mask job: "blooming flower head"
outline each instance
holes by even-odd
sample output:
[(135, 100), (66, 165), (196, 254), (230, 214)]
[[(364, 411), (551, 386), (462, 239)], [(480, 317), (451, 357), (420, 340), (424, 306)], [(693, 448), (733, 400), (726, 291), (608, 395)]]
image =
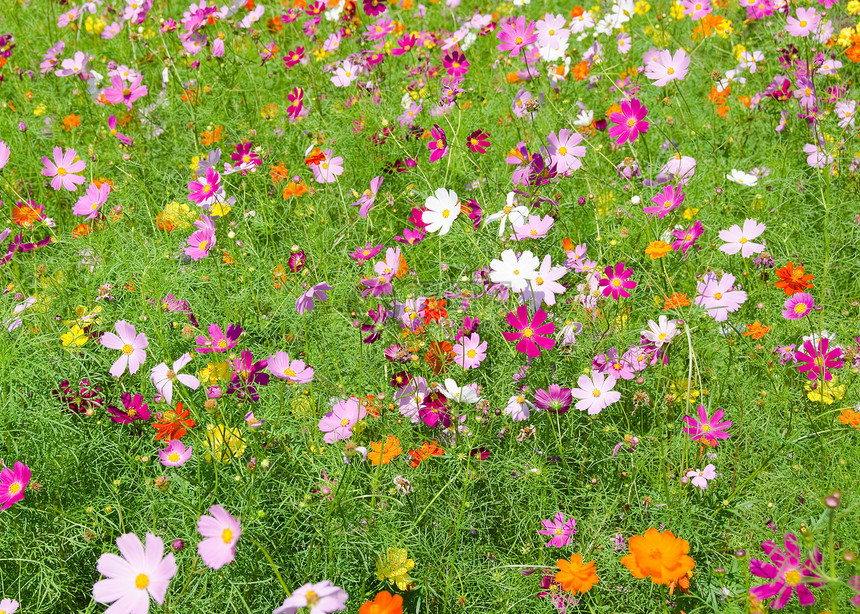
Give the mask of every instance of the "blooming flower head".
[(235, 347), (242, 332), (241, 325), (229, 324), (226, 333), (222, 329), (217, 323), (212, 323), (207, 328), (210, 338), (200, 335), (195, 339), (199, 347), (195, 348), (196, 352), (200, 353), (223, 352), (231, 349)]
[(497, 38), (502, 42), (496, 46), (499, 51), (510, 51), (509, 57), (516, 57), (521, 53), (522, 49), (531, 44), (536, 42), (538, 37), (535, 31), (535, 23), (531, 21), (527, 24), (525, 16), (519, 16), (512, 25), (510, 22), (502, 22), (500, 28), (496, 34)]
[(795, 320), (805, 318), (815, 307), (814, 298), (810, 294), (801, 292), (789, 297), (785, 300), (784, 307), (782, 314), (785, 319)]
[(568, 411), (572, 402), (572, 394), (569, 388), (559, 386), (558, 384), (552, 384), (546, 389), (538, 389), (535, 393), (535, 405), (540, 408), (546, 410), (551, 413), (563, 414)]
[(742, 185), (753, 186), (757, 185), (758, 177), (733, 168), (730, 174), (725, 175), (727, 179), (735, 183)]
[(168, 467), (177, 467), (181, 466), (191, 458), (193, 451), (193, 446), (186, 447), (184, 443), (177, 439), (173, 439), (166, 447), (159, 450), (159, 459), (162, 465)]
[(186, 374), (181, 374), (178, 372), (192, 360), (190, 353), (185, 353), (174, 361), (172, 367), (168, 367), (166, 363), (162, 363), (153, 368), (151, 372), (151, 379), (154, 385), (159, 392), (165, 399), (168, 404), (172, 404), (173, 385), (176, 381), (193, 390), (197, 389), (199, 385), (199, 381), (196, 377)]
[(667, 316), (661, 315), (656, 322), (649, 319), (649, 330), (642, 332), (642, 336), (652, 342), (656, 347), (660, 347), (664, 345), (668, 345), (674, 337), (678, 334), (677, 327), (677, 320), (669, 320)]
[[(284, 601), (281, 606), (275, 609), (272, 614), (296, 614), (300, 609), (309, 608), (308, 614), (325, 614), (346, 609), (346, 602), (349, 595), (341, 588), (336, 586), (329, 580), (317, 583), (308, 583), (298, 588), (288, 597)], [(385, 9), (384, 3), (380, 2)], [(376, 0), (369, 0), (375, 3)]]
[(490, 146), (489, 135), (486, 131), (480, 130), (475, 130), (467, 136), (466, 141), (467, 147), (474, 153), (485, 154), (488, 147)]
[(331, 411), (325, 414), (318, 424), (319, 429), (325, 433), (324, 439), (325, 443), (331, 444), (339, 440), (351, 437), (352, 433), (352, 427), (366, 416), (366, 410), (356, 397), (351, 397), (347, 400), (341, 400), (335, 403)]
[(378, 556), (376, 562), (376, 576), (378, 580), (396, 584), (399, 589), (404, 591), (407, 590), (412, 582), (412, 578), (409, 577), (409, 572), (414, 568), (415, 563), (412, 559), (408, 558), (406, 549), (389, 547), (387, 553)]
[(31, 475), (31, 471), (28, 466), (20, 462), (16, 462), (13, 468), (5, 468), (0, 471), (0, 510), (5, 510), (10, 508), (14, 504), (24, 499), (25, 490), (30, 481)]
[(619, 262), (613, 267), (608, 265), (604, 270), (604, 276), (599, 282), (603, 295), (607, 297), (612, 296), (613, 299), (618, 300), (622, 297), (630, 297), (628, 290), (636, 289), (637, 282), (633, 280), (629, 279), (633, 273), (633, 269), (625, 269), (623, 262)]
[(647, 63), (645, 67), (645, 76), (650, 79), (654, 80), (653, 85), (663, 87), (673, 80), (683, 80), (687, 74), (690, 62), (690, 56), (682, 49), (677, 49), (674, 54), (667, 50), (663, 50), (649, 61)]
[(6, 598), (0, 600), (0, 614), (14, 614), (18, 609), (20, 605), (18, 601)]
[(548, 315), (542, 309), (538, 309), (533, 317), (529, 317), (527, 305), (520, 305), (515, 313), (511, 311), (506, 317), (507, 323), (520, 332), (503, 332), (504, 338), (509, 341), (518, 341), (516, 350), (525, 354), (530, 358), (535, 358), (541, 354), (541, 349), (548, 350), (554, 347), (556, 340), (550, 336), (556, 331), (554, 322), (544, 323)]
[(271, 374), (280, 379), (284, 379), (292, 383), (308, 383), (312, 381), (314, 377), (314, 369), (298, 359), (291, 359), (286, 352), (280, 351), (269, 357), (267, 361), (267, 369)]
[(753, 575), (771, 581), (766, 584), (750, 588), (751, 595), (762, 601), (773, 598), (770, 607), (774, 609), (781, 609), (787, 605), (792, 596), (796, 592), (800, 606), (808, 606), (814, 603), (815, 599), (809, 587), (821, 587), (824, 583), (815, 570), (822, 561), (822, 556), (816, 547), (813, 555), (802, 562), (802, 556), (796, 536), (787, 532), (784, 537), (784, 550), (768, 539), (761, 545), (770, 562), (751, 558), (750, 571)]
[(640, 134), (644, 134), (649, 129), (649, 122), (643, 120), (648, 112), (646, 107), (637, 98), (633, 98), (628, 101), (624, 100), (621, 104), (621, 112), (615, 112), (610, 115), (610, 121), (615, 125), (609, 128), (609, 136), (616, 139), (616, 145), (621, 145), (628, 141), (632, 142), (636, 140)]
[(198, 553), (205, 564), (210, 568), (216, 570), (233, 561), (235, 557), (237, 543), (242, 534), (240, 522), (219, 505), (212, 505), (208, 511), (209, 515), (202, 515), (197, 522), (198, 531), (204, 539), (198, 543)]
[(724, 415), (724, 410), (718, 409), (710, 419), (703, 405), (699, 405), (697, 417), (685, 416), (682, 418), (687, 426), (683, 428), (684, 432), (690, 435), (691, 440), (703, 440), (703, 443), (716, 447), (718, 440), (728, 439), (731, 436), (725, 431), (733, 424), (730, 421), (720, 422)]
[(706, 309), (707, 314), (714, 318), (718, 323), (726, 320), (729, 312), (737, 311), (747, 298), (747, 292), (739, 290), (732, 290), (736, 278), (731, 274), (725, 273), (719, 281), (713, 272), (708, 272), (697, 286), (698, 295), (696, 299), (695, 304)]
[(179, 439), (185, 435), (188, 428), (193, 428), (196, 424), (192, 418), (188, 418), (190, 414), (189, 410), (184, 410), (180, 401), (174, 409), (164, 412), (162, 420), (152, 423), (157, 432), (155, 439), (158, 440), (163, 439), (168, 442)]
[(386, 591), (382, 591), (375, 596), (374, 600), (365, 602), (359, 609), (359, 614), (402, 614), (403, 598), (399, 595), (393, 595)]
[(384, 442), (371, 442), (371, 451), (366, 455), (373, 465), (388, 464), (395, 458), (400, 455), (403, 451), (398, 438), (389, 434)]
[(470, 369), (477, 368), (486, 357), (487, 341), (482, 342), (478, 333), (473, 333), (469, 336), (464, 336), (459, 343), (455, 344), (452, 349), (455, 356), (453, 361), (464, 369)]
[(690, 573), (695, 566), (694, 560), (688, 555), (689, 549), (689, 542), (680, 538), (676, 538), (671, 531), (660, 532), (654, 528), (649, 528), (644, 535), (636, 535), (630, 538), (629, 543), (630, 554), (621, 559), (621, 563), (630, 570), (635, 578), (645, 578), (651, 575), (651, 581), (655, 584), (664, 584), (674, 587), (679, 581)]
[(42, 175), (49, 177), (54, 177), (51, 181), (51, 186), (54, 190), (58, 190), (62, 187), (69, 191), (76, 191), (77, 187), (85, 182), (84, 177), (76, 174), (82, 171), (86, 168), (86, 164), (81, 160), (74, 161), (78, 153), (73, 149), (69, 147), (64, 154), (60, 146), (53, 148), (53, 162), (47, 156), (43, 156), (42, 161), (45, 167), (41, 171)]
[(595, 565), (594, 560), (584, 565), (581, 554), (574, 554), (569, 561), (562, 559), (557, 560), (557, 565), (560, 571), (555, 574), (555, 580), (561, 585), (564, 590), (574, 594), (578, 592), (583, 594), (589, 591), (594, 585), (598, 583), (598, 577), (595, 572)]
[(793, 262), (789, 261), (785, 266), (774, 271), (779, 280), (775, 284), (777, 288), (782, 289), (787, 296), (791, 296), (796, 293), (802, 292), (815, 286), (811, 282), (815, 275), (810, 274), (806, 274), (803, 266), (794, 266)]
[(686, 477), (691, 479), (692, 485), (703, 490), (707, 489), (708, 482), (716, 478), (716, 472), (714, 464), (708, 464), (703, 470), (692, 470), (686, 473)]
[(445, 131), (435, 124), (431, 130), (431, 137), (428, 143), (428, 148), (431, 153), (429, 160), (431, 163), (437, 161), (448, 154), (448, 149)]
[(433, 195), (427, 197), (425, 201), (425, 210), (422, 214), (421, 219), (426, 226), (425, 230), (428, 232), (439, 232), (440, 236), (446, 234), (450, 231), (454, 221), (460, 215), (460, 204), (456, 193), (452, 190), (448, 190), (444, 188), (438, 188)]
[(334, 288), (324, 281), (310, 287), (306, 292), (297, 299), (295, 307), (297, 312), (301, 315), (312, 310), (315, 305), (315, 300), (326, 301), (328, 298), (327, 292)]
[(123, 406), (122, 410), (112, 406), (108, 407), (108, 411), (111, 415), (111, 420), (117, 423), (128, 424), (138, 420), (144, 421), (148, 421), (151, 415), (147, 403), (143, 402), (143, 396), (139, 394), (132, 395), (128, 392), (121, 394), (121, 399)]
[(676, 240), (672, 244), (673, 251), (681, 251), (685, 256), (687, 251), (703, 233), (703, 224), (699, 221), (697, 221), (686, 230), (673, 230), (672, 233)]
[(732, 255), (741, 252), (742, 257), (748, 258), (754, 254), (759, 253), (764, 250), (764, 245), (750, 241), (760, 236), (766, 228), (765, 223), (760, 223), (753, 219), (746, 219), (742, 228), (736, 224), (732, 226), (727, 230), (720, 230), (719, 235), (720, 239), (727, 242), (719, 248), (722, 252)]
[(663, 219), (667, 214), (681, 205), (684, 201), (686, 195), (681, 189), (682, 185), (680, 183), (677, 188), (672, 185), (665, 186), (662, 191), (657, 193), (651, 200), (654, 206), (644, 207), (643, 211), (652, 218), (656, 216), (659, 219)]
[(807, 374), (808, 380), (821, 379), (828, 381), (833, 380), (833, 375), (828, 369), (841, 369), (844, 363), (841, 359), (842, 351), (838, 346), (828, 352), (830, 341), (827, 337), (819, 337), (815, 346), (810, 338), (804, 341), (803, 350), (798, 350), (795, 355), (798, 362), (798, 371)]
[(120, 377), (128, 367), (129, 373), (134, 374), (146, 360), (146, 354), (145, 350), (148, 346), (148, 341), (145, 333), (137, 333), (135, 327), (124, 320), (120, 320), (115, 323), (116, 334), (106, 331), (101, 338), (101, 344), (108, 348), (121, 351), (121, 355), (113, 364), (110, 370), (111, 376)]
[(552, 536), (546, 547), (552, 546), (558, 548), (566, 547), (571, 541), (572, 536), (576, 533), (576, 522), (574, 518), (566, 519), (564, 513), (558, 511), (553, 519), (544, 519), (542, 522), (544, 529), (537, 532), (543, 535)]
[(581, 411), (587, 411), (589, 416), (598, 414), (604, 409), (622, 398), (620, 392), (613, 390), (617, 381), (615, 377), (611, 375), (607, 376), (598, 372), (594, 372), (591, 377), (584, 374), (579, 376), (577, 381), (578, 387), (571, 390), (571, 394), (579, 400), (576, 404), (576, 408)]
[(85, 220), (89, 220), (98, 217), (100, 208), (105, 203), (110, 192), (110, 185), (106, 182), (98, 186), (94, 183), (89, 185), (85, 194), (80, 197), (73, 208), (73, 214), (80, 216), (85, 216)]
[(359, 216), (366, 219), (368, 214), (376, 199), (377, 194), (383, 181), (383, 176), (377, 176), (372, 179), (370, 183), (370, 188), (363, 193), (358, 200), (349, 206), (359, 206)]
[(150, 597), (159, 604), (163, 603), (169, 583), (177, 571), (174, 554), (170, 553), (163, 557), (164, 543), (160, 538), (150, 533), (146, 534), (145, 547), (134, 533), (128, 533), (117, 538), (116, 543), (122, 557), (111, 553), (102, 553), (97, 564), (97, 569), (105, 578), (96, 582), (92, 589), (93, 600), (98, 603), (113, 604), (108, 610), (119, 613), (143, 614), (149, 611), (149, 601)]
[(796, 9), (796, 18), (788, 15), (785, 30), (789, 35), (799, 37), (806, 37), (817, 29), (821, 21), (821, 16), (817, 14), (815, 9), (811, 7), (808, 8), (800, 7)]

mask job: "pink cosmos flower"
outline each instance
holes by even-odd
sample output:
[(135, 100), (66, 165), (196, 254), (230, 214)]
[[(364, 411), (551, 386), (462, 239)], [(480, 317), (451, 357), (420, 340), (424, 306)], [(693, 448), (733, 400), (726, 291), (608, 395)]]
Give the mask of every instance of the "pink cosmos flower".
[(176, 573), (177, 569), (173, 552), (163, 556), (164, 544), (160, 538), (150, 533), (146, 534), (146, 547), (134, 533), (126, 533), (115, 540), (122, 557), (109, 553), (101, 554), (97, 564), (97, 569), (105, 578), (95, 583), (92, 592), (94, 602), (113, 605), (108, 609), (111, 613), (148, 614), (150, 597), (159, 604), (163, 603), (169, 583)]
[(715, 479), (717, 476), (714, 464), (708, 464), (703, 470), (691, 470), (686, 473), (686, 477), (691, 479), (692, 485), (703, 490), (707, 489), (708, 483), (711, 480)]
[(676, 240), (672, 244), (673, 251), (681, 251), (685, 256), (687, 251), (695, 242), (697, 238), (703, 234), (703, 226), (700, 221), (696, 221), (692, 226), (685, 231), (683, 230), (673, 230), (672, 233)]
[(370, 188), (362, 194), (358, 201), (354, 202), (349, 206), (358, 206), (360, 217), (367, 219), (369, 211), (375, 202), (376, 196), (383, 181), (383, 176), (377, 176), (372, 179), (370, 183)]
[(146, 354), (145, 350), (148, 346), (148, 340), (144, 333), (136, 333), (135, 327), (124, 320), (119, 320), (115, 325), (116, 335), (110, 332), (105, 332), (100, 340), (103, 346), (116, 350), (121, 350), (121, 355), (113, 364), (110, 370), (111, 376), (120, 377), (128, 365), (129, 373), (134, 374), (146, 360)]
[(109, 406), (107, 410), (111, 415), (111, 420), (116, 423), (123, 424), (130, 424), (137, 420), (146, 421), (150, 419), (150, 412), (147, 403), (143, 402), (143, 397), (139, 394), (132, 395), (127, 392), (121, 395), (123, 409), (113, 406)]
[(479, 367), (482, 361), (486, 358), (487, 342), (482, 342), (478, 333), (472, 333), (470, 336), (462, 338), (461, 342), (454, 345), (452, 349), (454, 353), (454, 363), (465, 369), (471, 369)]
[(0, 600), (0, 612), (3, 612), (5, 614), (14, 614), (18, 609), (20, 605), (18, 601), (6, 598)]
[(831, 381), (833, 376), (829, 369), (838, 369), (843, 367), (844, 363), (841, 359), (843, 351), (838, 346), (828, 352), (830, 341), (827, 337), (820, 337), (814, 347), (812, 339), (806, 339), (802, 350), (798, 350), (795, 354), (798, 365), (798, 372), (807, 373), (808, 380), (821, 379), (825, 381)]
[(574, 171), (578, 169), (582, 166), (581, 158), (585, 157), (586, 151), (586, 147), (580, 144), (583, 140), (582, 135), (577, 132), (567, 129), (562, 129), (555, 133), (550, 133), (547, 138), (549, 145), (549, 152), (551, 156), (551, 163), (556, 165), (558, 174), (565, 174), (569, 171)]
[(193, 181), (188, 183), (189, 194), (188, 199), (202, 207), (210, 205), (216, 200), (216, 196), (220, 188), (220, 174), (211, 166), (206, 169), (205, 182)]
[(112, 77), (110, 87), (105, 88), (104, 93), (105, 98), (112, 104), (119, 104), (123, 103), (127, 108), (130, 111), (134, 102), (148, 93), (148, 88), (141, 84), (143, 77), (141, 74), (130, 84), (126, 84), (121, 77), (117, 75)]
[(314, 299), (322, 301), (326, 301), (328, 298), (327, 292), (334, 288), (325, 282), (321, 282), (310, 287), (303, 295), (298, 297), (295, 306), (296, 311), (301, 315), (307, 312), (312, 311), (315, 305)]
[(581, 411), (586, 411), (590, 415), (597, 415), (604, 409), (622, 398), (620, 392), (613, 390), (617, 381), (615, 377), (597, 372), (593, 372), (591, 377), (584, 374), (579, 376), (577, 381), (578, 387), (571, 390), (571, 395), (579, 400), (576, 404), (576, 408)]
[(685, 198), (685, 193), (681, 191), (682, 184), (679, 184), (677, 188), (671, 185), (665, 186), (662, 191), (657, 193), (650, 201), (655, 205), (643, 208), (643, 212), (647, 214), (652, 218), (656, 216), (658, 219), (662, 219), (670, 212), (682, 204)]
[(376, 256), (382, 249), (383, 245), (381, 244), (374, 246), (369, 242), (362, 248), (360, 247), (350, 254), (350, 257), (355, 260), (362, 262), (370, 259)]
[(535, 23), (531, 21), (526, 26), (526, 18), (520, 15), (512, 25), (510, 22), (502, 22), (499, 30), (496, 35), (501, 42), (497, 47), (498, 51), (510, 51), (509, 57), (517, 57), (523, 48), (536, 42), (538, 37), (535, 31)]
[(332, 183), (336, 181), (338, 176), (343, 173), (343, 158), (339, 156), (332, 158), (332, 149), (326, 149), (324, 153), (325, 159), (316, 164), (311, 164), (311, 169), (314, 175), (315, 179), (318, 183)]
[(310, 608), (308, 614), (325, 614), (346, 609), (346, 602), (349, 595), (341, 588), (336, 586), (329, 580), (313, 584), (308, 583), (298, 588), (288, 597), (284, 601), (280, 607), (275, 609), (272, 614), (296, 614), (300, 609)]
[(216, 570), (233, 561), (235, 557), (237, 543), (242, 534), (240, 522), (219, 505), (212, 505), (208, 511), (210, 515), (202, 515), (197, 522), (198, 531), (204, 539), (197, 546), (198, 553), (205, 564), (210, 568)]
[(815, 307), (814, 298), (809, 293), (796, 293), (785, 300), (782, 314), (785, 319), (796, 320), (800, 319), (808, 315)]
[(341, 400), (334, 404), (332, 411), (325, 414), (318, 424), (318, 428), (325, 433), (324, 440), (328, 445), (340, 440), (350, 438), (352, 434), (352, 427), (366, 415), (366, 408), (360, 404), (358, 399), (352, 396), (347, 400)]
[(681, 4), (684, 8), (683, 14), (688, 15), (695, 21), (700, 19), (713, 11), (709, 0), (681, 0)]
[(803, 152), (807, 154), (807, 164), (814, 168), (822, 168), (834, 162), (834, 158), (822, 146), (809, 143), (806, 143), (802, 149)]
[(690, 62), (690, 56), (682, 49), (677, 49), (673, 55), (667, 50), (663, 50), (648, 62), (645, 67), (645, 76), (654, 80), (653, 85), (660, 87), (667, 85), (670, 81), (677, 80), (683, 80), (687, 74)]
[(62, 28), (66, 26), (70, 23), (75, 23), (80, 15), (80, 9), (76, 6), (69, 10), (62, 13), (58, 19), (57, 26), (58, 28)]
[(538, 408), (546, 410), (551, 413), (563, 414), (568, 411), (572, 402), (571, 389), (551, 383), (548, 389), (538, 389), (535, 393), (535, 404)]
[(543, 535), (551, 535), (552, 537), (545, 547), (552, 547), (561, 548), (570, 544), (572, 535), (576, 533), (575, 527), (576, 523), (575, 518), (565, 519), (565, 515), (561, 512), (557, 512), (553, 520), (546, 519), (542, 520), (544, 529), (538, 532)]
[(765, 231), (766, 227), (765, 223), (759, 223), (753, 219), (746, 219), (742, 228), (736, 224), (732, 226), (727, 230), (721, 230), (719, 233), (719, 238), (727, 243), (719, 247), (719, 250), (730, 255), (733, 255), (740, 251), (743, 258), (748, 258), (754, 254), (760, 253), (764, 248), (764, 244), (754, 243), (750, 240), (757, 238)]
[(768, 605), (773, 609), (781, 609), (787, 605), (792, 595), (796, 592), (800, 606), (808, 606), (814, 603), (815, 599), (808, 587), (821, 587), (824, 583), (816, 572), (816, 567), (821, 564), (823, 557), (816, 546), (812, 558), (808, 557), (801, 564), (801, 553), (797, 537), (787, 532), (784, 537), (784, 551), (769, 539), (762, 544), (762, 548), (769, 558), (770, 562), (754, 559), (750, 560), (750, 572), (755, 576), (769, 580), (769, 583), (751, 588), (750, 593), (761, 601), (774, 597), (773, 601)]
[(719, 440), (729, 439), (730, 435), (725, 431), (732, 425), (732, 421), (720, 422), (724, 415), (724, 410), (718, 409), (710, 419), (703, 405), (698, 405), (698, 418), (684, 415), (683, 420), (687, 426), (683, 428), (684, 432), (690, 435), (691, 440), (695, 441), (701, 439), (710, 445), (716, 447)]
[(547, 315), (542, 309), (538, 309), (530, 321), (527, 307), (521, 304), (515, 313), (511, 312), (506, 315), (507, 324), (521, 332), (503, 332), (503, 337), (509, 341), (519, 340), (515, 349), (531, 358), (535, 358), (541, 354), (540, 348), (547, 350), (554, 348), (556, 340), (549, 336), (555, 333), (555, 324), (551, 322), (544, 324)]
[(644, 134), (649, 129), (649, 122), (643, 120), (648, 112), (647, 107), (635, 98), (628, 101), (621, 102), (621, 113), (616, 112), (612, 113), (609, 119), (616, 125), (609, 128), (609, 136), (616, 139), (616, 144), (620, 145), (626, 142), (632, 142), (638, 138), (639, 134)]
[(0, 171), (4, 168), (8, 162), (11, 153), (11, 149), (4, 141), (0, 140)]
[(447, 143), (445, 131), (435, 124), (431, 130), (431, 137), (427, 145), (431, 153), (429, 161), (432, 163), (446, 156), (448, 153)]
[(88, 187), (86, 193), (80, 197), (73, 209), (74, 214), (80, 216), (86, 216), (85, 219), (88, 220), (98, 217), (100, 208), (105, 203), (110, 192), (110, 185), (106, 183), (102, 183), (100, 187), (92, 182)]
[(0, 510), (5, 510), (10, 508), (14, 504), (24, 499), (25, 490), (30, 481), (31, 475), (31, 471), (28, 466), (20, 462), (16, 462), (12, 469), (8, 468), (0, 469)]
[(812, 7), (807, 8), (799, 7), (796, 11), (796, 18), (788, 15), (785, 30), (789, 35), (799, 37), (806, 37), (817, 29), (821, 21), (821, 18)]
[(604, 296), (608, 297), (611, 295), (613, 299), (618, 300), (623, 297), (629, 297), (630, 293), (627, 291), (637, 288), (637, 282), (629, 279), (633, 273), (633, 269), (625, 269), (623, 262), (618, 262), (614, 268), (610, 265), (604, 269), (604, 276), (599, 282), (599, 287), (603, 288), (602, 292)]
[(74, 161), (78, 153), (70, 147), (64, 154), (60, 146), (53, 148), (53, 163), (47, 156), (43, 156), (42, 161), (45, 167), (41, 171), (42, 175), (48, 177), (54, 177), (51, 181), (51, 185), (54, 190), (58, 190), (62, 187), (69, 191), (76, 191), (77, 187), (85, 181), (84, 177), (74, 174), (83, 171), (86, 167), (85, 161), (80, 160)]
[(528, 419), (530, 415), (530, 411), (536, 406), (523, 395), (517, 395), (511, 396), (506, 407), (505, 406), (504, 412), (511, 417), (514, 422), (520, 422)]
[(216, 237), (214, 227), (205, 226), (195, 231), (192, 235), (187, 238), (188, 247), (185, 248), (184, 253), (195, 261), (197, 261), (208, 256), (209, 252), (216, 242)]
[(454, 50), (443, 56), (443, 66), (451, 77), (457, 79), (463, 77), (468, 71), (470, 64), (466, 59), (465, 55), (460, 50)]
[(359, 74), (360, 68), (352, 64), (347, 58), (335, 72), (335, 76), (330, 78), (330, 81), (337, 87), (347, 87), (358, 78)]
[(513, 238), (517, 240), (530, 239), (537, 239), (544, 238), (553, 226), (555, 220), (549, 215), (542, 217), (529, 215), (528, 220), (525, 224), (519, 225), (514, 225), (514, 233)]
[(196, 377), (186, 374), (181, 374), (178, 372), (192, 360), (191, 354), (186, 352), (175, 361), (173, 363), (172, 367), (168, 367), (166, 363), (161, 363), (153, 368), (151, 372), (151, 381), (158, 391), (164, 398), (168, 405), (172, 405), (173, 385), (176, 381), (195, 391), (199, 386), (200, 382)]
[(200, 335), (195, 339), (198, 346), (195, 351), (199, 353), (224, 352), (233, 348), (237, 345), (239, 337), (243, 333), (241, 326), (232, 324), (228, 325), (226, 335), (218, 323), (212, 323), (207, 328), (210, 338)]
[(698, 295), (695, 301), (696, 305), (705, 308), (707, 313), (718, 322), (725, 321), (729, 312), (737, 311), (747, 299), (747, 292), (740, 290), (732, 290), (736, 278), (731, 274), (725, 273), (719, 281), (713, 272), (708, 272), (697, 286)]
[(312, 381), (314, 377), (314, 369), (306, 365), (303, 361), (298, 359), (292, 360), (286, 352), (280, 351), (268, 358), (267, 365), (267, 369), (271, 374), (280, 379), (284, 379), (292, 383), (308, 383)]
[(193, 446), (186, 447), (184, 443), (178, 439), (174, 439), (169, 442), (167, 447), (159, 450), (159, 459), (162, 465), (168, 467), (180, 467), (191, 458), (193, 451)]
[(61, 64), (61, 68), (55, 71), (55, 75), (62, 77), (81, 74), (86, 72), (88, 63), (91, 58), (88, 54), (77, 50), (72, 58), (64, 59)]

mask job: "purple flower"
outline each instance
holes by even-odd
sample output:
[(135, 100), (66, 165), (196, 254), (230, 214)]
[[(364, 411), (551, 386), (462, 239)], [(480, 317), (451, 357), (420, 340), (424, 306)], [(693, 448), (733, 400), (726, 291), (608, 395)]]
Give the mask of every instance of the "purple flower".
[(148, 404), (144, 403), (142, 395), (138, 394), (132, 395), (126, 392), (121, 397), (124, 410), (112, 406), (108, 407), (108, 411), (111, 415), (111, 420), (117, 423), (124, 424), (128, 424), (138, 420), (147, 421), (150, 417), (150, 412), (148, 408)]
[(325, 282), (321, 282), (311, 287), (311, 288), (297, 299), (295, 307), (298, 314), (303, 314), (312, 310), (315, 306), (314, 299), (322, 301), (326, 301), (328, 297), (326, 292), (334, 288)]
[(572, 394), (570, 388), (561, 387), (556, 384), (551, 384), (547, 390), (542, 389), (538, 389), (535, 394), (535, 405), (540, 408), (548, 411), (552, 413), (563, 414), (568, 411), (572, 402)]
[(767, 584), (752, 587), (749, 592), (761, 601), (774, 597), (769, 607), (780, 610), (787, 605), (793, 593), (796, 593), (801, 607), (813, 604), (815, 599), (808, 587), (821, 587), (823, 582), (815, 581), (822, 579), (815, 571), (816, 566), (821, 563), (823, 557), (816, 546), (813, 559), (808, 557), (802, 564), (800, 549), (795, 535), (786, 532), (784, 543), (785, 547), (784, 551), (770, 540), (764, 542), (761, 547), (770, 559), (771, 563), (755, 559), (750, 560), (750, 572), (757, 577), (773, 580)]

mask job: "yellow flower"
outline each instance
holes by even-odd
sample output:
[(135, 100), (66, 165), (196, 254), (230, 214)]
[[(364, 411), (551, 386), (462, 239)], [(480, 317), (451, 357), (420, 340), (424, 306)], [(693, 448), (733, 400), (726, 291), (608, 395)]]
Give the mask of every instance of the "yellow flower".
[(95, 18), (89, 15), (85, 20), (84, 24), (85, 26), (85, 30), (90, 34), (100, 35), (106, 27), (106, 22), (102, 18), (98, 17)]
[(686, 380), (682, 379), (671, 382), (670, 387), (671, 393), (674, 398), (686, 402), (689, 396), (690, 403), (700, 397), (700, 392), (697, 390), (688, 388), (690, 383)]
[(832, 404), (835, 400), (839, 400), (843, 399), (845, 391), (845, 385), (836, 385), (836, 378), (829, 382), (819, 381), (817, 388), (813, 389), (810, 384), (806, 384), (804, 387), (807, 392), (807, 396), (810, 401), (817, 402), (822, 402), (828, 405)]
[(699, 208), (692, 207), (684, 209), (683, 215), (684, 219), (691, 220), (693, 219), (695, 215), (699, 212)]
[(87, 342), (88, 338), (84, 331), (75, 323), (65, 334), (61, 335), (61, 339), (63, 347), (77, 347), (81, 346)]
[(209, 362), (206, 367), (198, 372), (198, 379), (203, 383), (214, 385), (221, 381), (229, 379), (231, 374), (229, 363), (225, 361), (224, 362), (216, 363)]
[(191, 160), (191, 164), (189, 166), (190, 169), (196, 171), (199, 167), (200, 157), (198, 156), (193, 156)]
[(294, 414), (297, 418), (301, 418), (309, 416), (313, 413), (313, 408), (309, 396), (300, 396), (292, 401), (291, 406)]
[(677, 20), (682, 20), (683, 16), (684, 7), (678, 3), (674, 3), (670, 10), (670, 14)]
[(745, 46), (740, 44), (738, 44), (734, 46), (733, 51), (735, 57), (737, 61), (740, 61), (740, 57), (743, 52), (747, 50)]
[(857, 0), (850, 0), (846, 7), (846, 12), (851, 15), (855, 16), (860, 14), (860, 2)]
[(645, 254), (650, 256), (652, 260), (661, 258), (673, 251), (672, 246), (664, 241), (652, 241), (645, 250)]
[(634, 12), (639, 15), (644, 15), (650, 10), (651, 6), (647, 1), (643, 0), (638, 0), (635, 5)]
[(33, 112), (34, 115), (39, 116), (43, 115), (46, 111), (46, 106), (44, 103), (40, 103), (40, 104), (36, 106)]
[(211, 217), (216, 218), (223, 217), (227, 215), (232, 209), (232, 207), (226, 204), (219, 202), (211, 206)]
[(380, 581), (394, 582), (401, 591), (407, 590), (412, 581), (408, 574), (415, 567), (415, 562), (411, 559), (407, 558), (407, 552), (405, 549), (389, 548), (386, 555), (378, 555), (376, 563), (377, 570), (376, 575)]
[(239, 430), (234, 428), (229, 428), (220, 424), (216, 426), (210, 425), (207, 426), (206, 440), (206, 446), (211, 453), (207, 452), (205, 455), (206, 460), (210, 462), (213, 455), (223, 463), (227, 463), (234, 458), (238, 459), (243, 455), (246, 447)]

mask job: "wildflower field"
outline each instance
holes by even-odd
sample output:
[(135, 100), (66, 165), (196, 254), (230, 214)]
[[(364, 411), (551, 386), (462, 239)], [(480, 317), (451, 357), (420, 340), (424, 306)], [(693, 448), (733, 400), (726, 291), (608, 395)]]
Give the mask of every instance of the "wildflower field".
[(0, 613), (443, 613), (848, 612), (860, 608), (860, 195), (857, 84), (860, 73), (860, 0), (608, 0), (582, 4), (532, 0), (201, 0), (0, 0)]

